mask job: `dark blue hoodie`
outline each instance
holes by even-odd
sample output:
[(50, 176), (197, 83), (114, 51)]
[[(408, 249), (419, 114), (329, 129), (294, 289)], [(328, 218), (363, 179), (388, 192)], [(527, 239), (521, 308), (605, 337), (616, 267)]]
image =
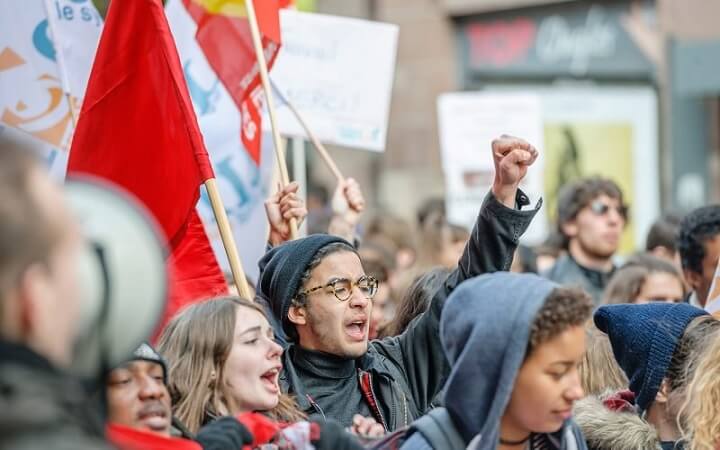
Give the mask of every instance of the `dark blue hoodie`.
[[(516, 378), (525, 358), (532, 322), (552, 290), (559, 285), (535, 275), (500, 272), (469, 279), (458, 286), (448, 299), (441, 318), (440, 332), (443, 348), (453, 368), (445, 387), (444, 404), (457, 430), (470, 450), (495, 450), (499, 443), (500, 422), (511, 396)], [(585, 442), (576, 425), (570, 420), (556, 433), (541, 436), (548, 448), (585, 450)], [(402, 450), (430, 449), (428, 442), (416, 432), (403, 446)]]

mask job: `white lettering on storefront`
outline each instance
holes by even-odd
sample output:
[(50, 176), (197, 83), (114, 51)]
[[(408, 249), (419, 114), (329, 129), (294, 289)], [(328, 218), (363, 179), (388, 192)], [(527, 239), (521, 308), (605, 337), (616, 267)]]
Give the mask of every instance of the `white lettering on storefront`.
[(557, 63), (563, 61), (569, 61), (571, 74), (580, 76), (586, 74), (590, 63), (593, 58), (604, 58), (611, 57), (615, 53), (617, 41), (617, 31), (609, 20), (603, 7), (594, 4), (588, 12), (585, 22), (581, 25), (573, 28), (564, 17), (556, 15), (545, 18), (540, 24), (536, 40), (536, 49), (538, 57), (543, 63)]

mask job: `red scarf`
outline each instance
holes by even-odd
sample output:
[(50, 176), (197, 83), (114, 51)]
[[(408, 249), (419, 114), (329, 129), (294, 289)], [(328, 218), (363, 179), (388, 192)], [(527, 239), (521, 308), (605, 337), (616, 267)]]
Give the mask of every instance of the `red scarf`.
[(110, 442), (120, 450), (202, 450), (200, 444), (191, 440), (160, 435), (155, 433), (135, 429), (121, 425), (115, 424), (109, 424), (107, 427), (107, 436)]

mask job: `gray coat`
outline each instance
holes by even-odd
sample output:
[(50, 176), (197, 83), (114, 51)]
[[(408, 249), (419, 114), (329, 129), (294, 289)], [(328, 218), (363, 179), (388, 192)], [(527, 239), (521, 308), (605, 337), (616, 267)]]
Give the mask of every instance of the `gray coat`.
[[(290, 346), (283, 356), (284, 370), (280, 380), (283, 390), (295, 396), (301, 408), (310, 414), (317, 413), (340, 421), (345, 427), (354, 413), (365, 414), (369, 413), (389, 431), (408, 425), (427, 411), (449, 372), (449, 366), (443, 352), (439, 337), (440, 316), (447, 297), (462, 281), (483, 273), (508, 270), (520, 237), (528, 227), (540, 206), (540, 201), (534, 210), (523, 211), (507, 208), (496, 200), (492, 194), (488, 194), (482, 206), (471, 236), (457, 267), (449, 276), (432, 300), (429, 309), (415, 320), (402, 335), (370, 342), (368, 352), (354, 362), (355, 376), (317, 379), (316, 374), (299, 370), (294, 345)], [(527, 198), (519, 191), (518, 204), (528, 204)]]
[(45, 359), (26, 348), (0, 341), (0, 449), (27, 450), (47, 449), (64, 450), (107, 449), (112, 448), (105, 442), (101, 411), (89, 408), (86, 393), (80, 385), (52, 367)]

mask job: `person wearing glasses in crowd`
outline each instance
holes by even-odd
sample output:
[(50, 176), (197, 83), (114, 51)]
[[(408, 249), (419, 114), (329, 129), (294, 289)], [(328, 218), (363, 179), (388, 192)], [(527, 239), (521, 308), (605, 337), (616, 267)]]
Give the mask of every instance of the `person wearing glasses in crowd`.
[(606, 285), (616, 269), (613, 258), (620, 244), (621, 235), (627, 221), (628, 209), (624, 202), (622, 192), (615, 182), (606, 178), (595, 177), (579, 180), (564, 187), (558, 195), (557, 225), (566, 251), (544, 275), (551, 280), (564, 285), (573, 285), (582, 287), (592, 296), (596, 305), (600, 305)]
[(447, 278), (433, 297), (428, 311), (415, 320), (401, 336), (369, 341), (368, 330), (373, 307), (372, 300), (378, 288), (378, 281), (366, 274), (356, 248), (340, 237), (318, 234), (285, 243), (272, 249), (261, 259), (258, 294), (266, 298), (290, 343), (282, 356), (281, 389), (294, 397), (303, 412), (337, 420), (344, 426), (351, 426), (356, 415), (372, 417), (388, 431), (407, 425), (429, 409), (449, 369), (439, 338), (439, 321), (445, 299), (461, 281), (483, 273), (509, 269), (520, 237), (527, 228), (540, 205), (529, 211), (519, 210), (530, 201), (517, 187), (539, 154), (532, 145), (520, 139), (504, 136), (491, 143), (496, 172), (494, 183), (481, 208), (473, 232), (456, 269)]

